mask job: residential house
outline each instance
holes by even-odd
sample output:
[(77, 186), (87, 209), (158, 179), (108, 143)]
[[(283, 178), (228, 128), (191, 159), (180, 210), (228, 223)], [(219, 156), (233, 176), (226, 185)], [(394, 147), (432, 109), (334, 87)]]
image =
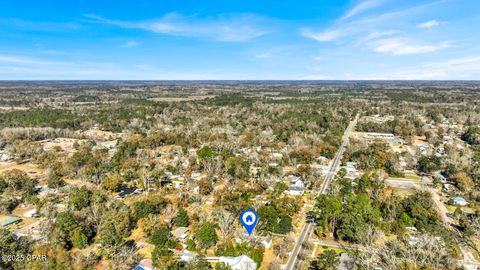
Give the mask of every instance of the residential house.
[(263, 237), (261, 241), (261, 242), (265, 249), (268, 249), (271, 245), (273, 240), (272, 237)]
[(347, 162), (344, 167), (343, 165), (341, 168), (345, 169), (347, 173), (345, 177), (348, 179), (352, 179), (352, 180), (356, 178), (361, 176), (362, 175), (360, 171), (356, 170), (358, 169), (356, 168), (357, 164), (356, 162)]
[(173, 236), (177, 239), (181, 241), (183, 241), (188, 237), (188, 233), (189, 229), (186, 227), (178, 227), (178, 228), (172, 231), (171, 232), (172, 236)]
[(218, 261), (227, 264), (233, 270), (255, 270), (257, 269), (257, 265), (251, 258), (246, 255), (240, 255), (242, 256), (234, 257), (218, 257)]
[(153, 265), (153, 263), (151, 259), (142, 259), (134, 269), (135, 270), (152, 270), (156, 269)]
[(434, 173), (434, 177), (437, 179), (439, 179), (442, 183), (446, 183), (447, 179), (444, 175), (442, 175), (440, 171), (438, 171)]
[(290, 183), (289, 188), (287, 191), (288, 194), (295, 196), (302, 196), (304, 193), (306, 188), (305, 179), (304, 181), (303, 177), (297, 176), (291, 176), (291, 180)]

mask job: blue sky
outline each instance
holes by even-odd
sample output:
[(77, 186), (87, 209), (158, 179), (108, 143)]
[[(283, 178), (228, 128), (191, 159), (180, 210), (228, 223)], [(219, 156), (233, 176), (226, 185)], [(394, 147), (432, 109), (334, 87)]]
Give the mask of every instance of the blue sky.
[(116, 0), (48, 1), (37, 0), (33, 1), (0, 1), (0, 80), (33, 79), (156, 79), (160, 80), (237, 79), (319, 79), (480, 79), (480, 0), (320, 0), (314, 1), (294, 0), (288, 1), (252, 0), (124, 1)]

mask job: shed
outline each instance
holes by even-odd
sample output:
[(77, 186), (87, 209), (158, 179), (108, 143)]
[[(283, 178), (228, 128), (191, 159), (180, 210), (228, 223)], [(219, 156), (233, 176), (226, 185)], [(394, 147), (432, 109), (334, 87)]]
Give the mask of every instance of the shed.
[(36, 216), (37, 212), (37, 211), (34, 207), (34, 209), (29, 210), (24, 213), (23, 216), (26, 217), (31, 217), (29, 218)]
[(187, 233), (189, 229), (186, 227), (180, 227), (172, 231), (171, 232), (171, 233), (175, 238), (183, 240), (187, 238), (188, 234)]
[(453, 202), (455, 205), (464, 206), (468, 204), (468, 203), (464, 198), (460, 196), (456, 196), (453, 200)]
[(0, 227), (4, 227), (21, 221), (21, 218), (20, 218), (16, 216), (9, 216), (4, 219), (0, 220)]

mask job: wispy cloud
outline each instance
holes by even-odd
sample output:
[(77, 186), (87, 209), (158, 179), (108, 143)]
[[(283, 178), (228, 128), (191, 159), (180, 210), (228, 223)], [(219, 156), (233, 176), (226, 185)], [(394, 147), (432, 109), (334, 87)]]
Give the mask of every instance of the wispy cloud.
[(91, 61), (64, 61), (46, 58), (41, 58), (24, 55), (14, 55), (0, 54), (0, 80), (61, 80), (65, 79), (72, 80), (114, 80), (119, 79), (130, 80), (197, 80), (204, 79), (208, 80), (237, 79), (245, 79), (237, 74), (230, 74), (223, 69), (195, 71), (189, 70), (175, 70), (165, 67), (156, 67), (145, 64), (139, 64), (123, 65), (118, 63)]
[(429, 21), (428, 21), (421, 23), (417, 25), (420, 28), (427, 28), (427, 29), (435, 27), (440, 25), (442, 23), (436, 20), (431, 20)]
[(64, 55), (68, 54), (66, 52), (52, 49), (44, 49), (37, 51), (42, 54), (51, 55)]
[[(389, 28), (404, 24), (402, 19), (418, 13), (425, 12), (432, 8), (432, 6), (440, 4), (445, 2), (445, 0), (440, 0), (424, 4), (415, 5), (398, 10), (384, 12), (379, 14), (371, 14), (368, 16), (356, 16), (367, 10), (381, 5), (384, 1), (380, 0), (368, 0), (362, 2), (344, 14), (331, 26), (326, 29), (318, 30), (311, 30), (314, 28), (308, 27), (304, 27), (300, 29), (300, 33), (302, 36), (310, 38), (320, 42), (325, 42), (334, 41), (343, 38), (350, 38), (353, 36), (360, 37), (359, 40), (366, 39), (366, 36), (373, 33), (389, 35), (388, 30), (384, 30), (385, 26), (389, 26)], [(354, 16), (358, 17), (354, 20), (345, 20)], [(372, 39), (375, 37), (370, 37), (367, 39)], [(441, 24), (443, 22), (437, 22)]]
[(400, 32), (401, 31), (395, 30), (387, 30), (385, 31), (375, 31), (370, 33), (364, 37), (363, 37), (358, 40), (358, 44), (362, 44), (373, 40), (376, 40), (380, 38), (394, 35)]
[(345, 20), (350, 18), (367, 10), (371, 9), (380, 5), (383, 1), (377, 0), (367, 0), (362, 2), (361, 2), (352, 8), (343, 15), (340, 19), (341, 20)]
[(143, 30), (161, 34), (213, 39), (218, 41), (231, 42), (236, 42), (247, 41), (265, 35), (271, 31), (259, 26), (266, 19), (255, 14), (225, 15), (209, 18), (187, 17), (177, 13), (169, 13), (158, 19), (141, 21), (126, 21), (114, 20), (91, 14), (85, 15), (89, 20), (89, 22), (106, 24), (126, 28)]
[(119, 47), (123, 48), (131, 48), (139, 46), (140, 44), (139, 42), (132, 40), (126, 42)]
[(348, 35), (358, 30), (355, 22), (347, 24), (346, 25), (344, 21), (361, 13), (372, 8), (379, 6), (384, 0), (368, 0), (361, 2), (349, 10), (342, 16), (339, 19), (336, 26), (329, 29), (323, 30), (313, 30), (310, 28), (303, 28), (299, 30), (302, 36), (313, 39), (320, 42), (327, 42), (335, 40)]
[(32, 31), (52, 32), (71, 31), (80, 29), (83, 27), (79, 24), (74, 22), (58, 22), (36, 21), (29, 21), (16, 18), (0, 18), (0, 24), (5, 26), (12, 27), (19, 30)]
[(348, 32), (348, 28), (342, 29), (341, 28), (335, 29), (316, 32), (306, 28), (303, 29), (301, 29), (301, 35), (305, 37), (313, 39), (320, 42), (325, 42), (332, 41), (341, 37), (347, 34)]
[(480, 78), (480, 56), (467, 57), (457, 58), (423, 64), (417, 67), (407, 68), (392, 72), (390, 76), (391, 79), (406, 79), (431, 80), (438, 79), (442, 80), (454, 78), (454, 79), (477, 80)]
[(452, 42), (449, 41), (432, 44), (411, 43), (407, 41), (400, 39), (392, 38), (384, 39), (378, 40), (374, 42), (374, 51), (376, 52), (389, 54), (396, 55), (403, 55), (416, 54), (429, 53), (437, 51), (443, 49), (448, 48), (452, 46)]
[[(454, 58), (421, 63), (420, 64), (414, 63), (408, 64), (405, 66), (386, 66), (382, 69), (376, 68), (372, 70), (358, 70), (348, 71), (344, 74), (338, 73), (333, 76), (334, 79), (359, 80), (478, 80), (480, 77), (480, 55), (473, 55), (473, 56)], [(320, 78), (323, 76), (320, 73)]]
[(291, 55), (292, 52), (296, 50), (296, 48), (291, 46), (271, 46), (273, 47), (264, 48), (259, 50), (257, 49), (253, 50), (251, 53), (255, 59), (264, 60), (280, 60)]
[(14, 64), (27, 65), (56, 65), (56, 66), (65, 64), (65, 62), (48, 60), (23, 56), (15, 55), (1, 55), (0, 53), (0, 63)]

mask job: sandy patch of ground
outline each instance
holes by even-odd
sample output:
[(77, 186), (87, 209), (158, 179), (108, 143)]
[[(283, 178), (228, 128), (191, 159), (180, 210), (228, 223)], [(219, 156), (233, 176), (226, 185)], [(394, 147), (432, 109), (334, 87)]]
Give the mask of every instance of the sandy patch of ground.
[(37, 166), (31, 163), (18, 164), (13, 162), (0, 162), (0, 174), (4, 173), (3, 172), (11, 170), (16, 169), (23, 171), (28, 174), (31, 178), (35, 178), (42, 177), (44, 176), (46, 172), (45, 169), (40, 168)]
[(415, 146), (419, 145), (428, 144), (427, 140), (426, 142), (426, 137), (424, 136), (415, 136), (414, 138), (413, 145)]

